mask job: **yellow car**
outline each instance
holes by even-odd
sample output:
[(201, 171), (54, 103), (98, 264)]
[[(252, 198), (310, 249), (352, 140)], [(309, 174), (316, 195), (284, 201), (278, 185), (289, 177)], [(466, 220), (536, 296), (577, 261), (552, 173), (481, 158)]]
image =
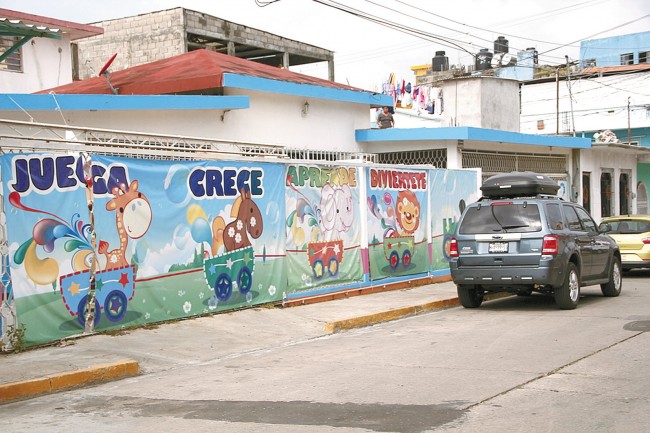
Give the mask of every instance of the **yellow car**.
[(624, 215), (604, 218), (601, 222), (600, 229), (610, 235), (616, 242), (620, 248), (623, 270), (629, 270), (635, 268), (650, 268), (650, 215)]

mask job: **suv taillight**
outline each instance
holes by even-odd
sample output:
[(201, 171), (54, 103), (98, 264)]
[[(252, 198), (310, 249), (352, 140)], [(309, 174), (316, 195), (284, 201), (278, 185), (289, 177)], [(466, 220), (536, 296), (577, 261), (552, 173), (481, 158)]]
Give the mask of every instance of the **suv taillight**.
[(456, 238), (452, 238), (449, 243), (449, 253), (450, 257), (457, 257), (459, 256), (458, 245)]
[(558, 239), (559, 239), (557, 235), (547, 235), (543, 237), (542, 250), (542, 254), (553, 255), (559, 254), (558, 253), (559, 244)]
[(644, 238), (641, 240), (643, 244), (650, 244), (650, 237), (646, 237), (648, 238)]

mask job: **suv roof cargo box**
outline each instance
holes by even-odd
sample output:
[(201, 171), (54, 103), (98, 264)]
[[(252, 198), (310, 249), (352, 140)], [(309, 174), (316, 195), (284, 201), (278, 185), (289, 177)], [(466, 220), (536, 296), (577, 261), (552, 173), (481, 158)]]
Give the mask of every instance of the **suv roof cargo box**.
[(487, 179), (480, 188), (485, 197), (505, 197), (534, 196), (540, 194), (556, 195), (560, 187), (557, 182), (547, 176), (541, 174), (530, 172), (512, 172), (495, 175)]

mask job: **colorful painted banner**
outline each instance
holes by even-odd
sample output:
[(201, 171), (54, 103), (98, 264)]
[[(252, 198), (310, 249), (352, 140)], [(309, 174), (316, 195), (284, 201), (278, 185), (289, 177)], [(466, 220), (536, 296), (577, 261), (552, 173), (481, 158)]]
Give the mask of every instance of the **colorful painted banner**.
[[(225, 161), (166, 161), (83, 155), (78, 153), (44, 154), (1, 154), (0, 161), (8, 255), (3, 255), (1, 329), (7, 329), (6, 317), (19, 318), (15, 326), (25, 329), (24, 346), (45, 343), (78, 334), (89, 328), (101, 331), (131, 327), (322, 293), (369, 284), (369, 280), (448, 272), (447, 244), (465, 204), (479, 197), (477, 170), (426, 170), (307, 164), (290, 164)], [(84, 314), (94, 308), (95, 316)]]
[(341, 166), (290, 165), (286, 166), (286, 207), (287, 213), (286, 224), (288, 293), (310, 291), (318, 287), (339, 285), (346, 282), (360, 281), (363, 276), (360, 249), (361, 234), (359, 200), (358, 168)]
[(431, 202), (431, 254), (432, 258), (431, 271), (449, 271), (449, 243), (465, 205), (475, 201), (480, 197), (479, 182), (479, 172), (475, 170), (457, 170), (435, 169), (430, 171), (429, 195)]
[[(48, 342), (81, 332), (85, 324), (82, 312), (89, 298), (91, 265), (96, 259), (95, 298), (95, 328), (101, 330), (133, 326), (280, 300), (286, 279), (284, 260), (284, 190), (276, 187), (284, 177), (284, 166), (277, 164), (201, 161), (179, 162), (95, 156), (92, 161), (92, 197), (86, 195), (82, 157), (78, 155), (32, 155), (2, 155), (3, 188), (8, 227), (13, 288), (19, 322), (25, 325), (28, 345)], [(94, 255), (91, 243), (88, 206), (89, 198), (94, 204), (96, 242)]]
[(429, 272), (429, 255), (427, 246), (428, 196), (428, 171), (374, 168), (367, 168), (367, 209), (368, 250), (370, 273), (370, 278), (374, 280), (390, 277), (409, 275)]

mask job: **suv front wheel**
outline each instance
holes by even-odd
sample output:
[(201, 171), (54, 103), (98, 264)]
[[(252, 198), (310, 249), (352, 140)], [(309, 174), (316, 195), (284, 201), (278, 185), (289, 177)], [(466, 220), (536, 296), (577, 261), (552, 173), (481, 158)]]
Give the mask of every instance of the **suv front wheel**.
[(580, 280), (578, 271), (576, 265), (572, 262), (568, 263), (565, 279), (562, 285), (556, 288), (554, 292), (555, 302), (560, 309), (575, 309), (578, 305), (580, 293)]
[(466, 308), (479, 308), (484, 298), (484, 291), (479, 288), (479, 286), (473, 285), (457, 285), (457, 291), (458, 295), (461, 305)]

